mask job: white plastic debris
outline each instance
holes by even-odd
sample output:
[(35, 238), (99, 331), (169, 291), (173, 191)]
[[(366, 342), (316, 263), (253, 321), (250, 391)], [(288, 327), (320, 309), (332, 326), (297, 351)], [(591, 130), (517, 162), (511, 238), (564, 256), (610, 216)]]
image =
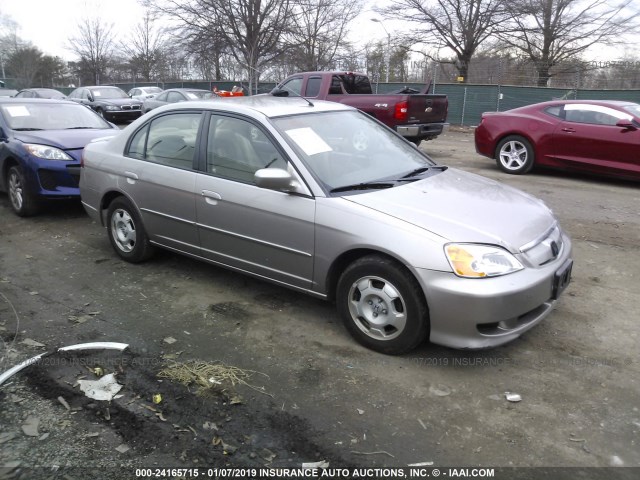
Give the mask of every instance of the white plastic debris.
[(432, 461), (424, 461), (426, 462), (422, 462), (416, 463), (408, 464), (409, 467), (420, 467), (427, 466), (431, 466), (435, 463)]
[(520, 402), (522, 399), (521, 395), (520, 395), (516, 393), (509, 392), (505, 392), (505, 398), (510, 402)]
[(451, 394), (451, 390), (448, 386), (441, 384), (437, 384), (439, 385), (433, 385), (429, 387), (429, 390), (433, 395), (441, 397), (450, 395)]
[(122, 385), (118, 384), (113, 374), (108, 374), (97, 380), (78, 380), (81, 391), (83, 391), (87, 397), (97, 400), (108, 401), (112, 400), (115, 395), (121, 390)]
[(38, 430), (40, 419), (32, 415), (29, 415), (22, 426), (23, 433), (28, 436), (35, 437), (41, 436)]
[(328, 468), (329, 466), (329, 462), (325, 460), (321, 460), (323, 461), (313, 462), (308, 462), (302, 463), (302, 468)]

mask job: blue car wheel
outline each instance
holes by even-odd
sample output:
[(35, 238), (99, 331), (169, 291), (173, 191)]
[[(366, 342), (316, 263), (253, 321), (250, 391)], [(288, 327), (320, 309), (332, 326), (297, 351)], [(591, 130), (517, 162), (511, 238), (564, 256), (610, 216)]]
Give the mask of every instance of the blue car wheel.
[(17, 215), (23, 217), (34, 215), (38, 210), (39, 204), (36, 196), (32, 193), (28, 191), (23, 173), (19, 166), (14, 166), (9, 169), (8, 176), (8, 192), (12, 208)]

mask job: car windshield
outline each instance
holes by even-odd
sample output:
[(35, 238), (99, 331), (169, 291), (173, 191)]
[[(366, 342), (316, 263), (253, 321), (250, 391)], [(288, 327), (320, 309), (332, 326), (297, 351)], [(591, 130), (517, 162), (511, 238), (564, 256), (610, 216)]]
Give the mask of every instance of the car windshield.
[(112, 99), (129, 98), (127, 94), (122, 90), (118, 88), (94, 88), (90, 90), (95, 99)]
[(630, 105), (626, 105), (622, 108), (637, 118), (640, 117), (640, 105), (634, 104)]
[(187, 97), (192, 100), (201, 99), (208, 99), (212, 97), (212, 92), (206, 91), (187, 91), (189, 92), (184, 92)]
[(6, 122), (11, 129), (20, 131), (37, 130), (55, 130), (84, 128), (103, 129), (112, 128), (109, 124), (85, 106), (73, 103), (57, 103), (36, 102), (20, 104), (22, 103), (3, 104), (0, 109)]
[[(309, 168), (328, 190), (340, 190), (349, 185), (369, 184), (373, 188), (383, 188), (393, 186), (399, 181), (408, 181), (410, 177), (427, 171), (434, 163), (416, 148), (399, 137), (387, 128), (361, 112), (353, 111), (327, 112), (326, 113), (306, 114), (277, 118), (271, 120), (276, 127)], [(343, 190), (359, 190), (356, 188)], [(380, 182), (376, 185), (370, 184)]]

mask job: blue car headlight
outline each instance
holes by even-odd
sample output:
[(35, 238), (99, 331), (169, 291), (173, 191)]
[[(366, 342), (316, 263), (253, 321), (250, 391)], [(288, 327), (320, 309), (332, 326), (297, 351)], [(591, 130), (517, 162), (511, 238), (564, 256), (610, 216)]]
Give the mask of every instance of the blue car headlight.
[(45, 145), (33, 144), (24, 144), (24, 147), (28, 153), (36, 157), (49, 160), (73, 161), (75, 160), (63, 151), (57, 148)]

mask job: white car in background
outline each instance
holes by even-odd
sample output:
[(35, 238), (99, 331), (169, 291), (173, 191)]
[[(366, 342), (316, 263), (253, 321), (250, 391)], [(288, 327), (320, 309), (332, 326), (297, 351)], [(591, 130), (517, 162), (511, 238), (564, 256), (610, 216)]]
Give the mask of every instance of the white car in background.
[(143, 101), (149, 98), (153, 98), (164, 90), (156, 86), (146, 86), (144, 87), (136, 87), (130, 90), (129, 90), (128, 94), (130, 98), (139, 100)]

